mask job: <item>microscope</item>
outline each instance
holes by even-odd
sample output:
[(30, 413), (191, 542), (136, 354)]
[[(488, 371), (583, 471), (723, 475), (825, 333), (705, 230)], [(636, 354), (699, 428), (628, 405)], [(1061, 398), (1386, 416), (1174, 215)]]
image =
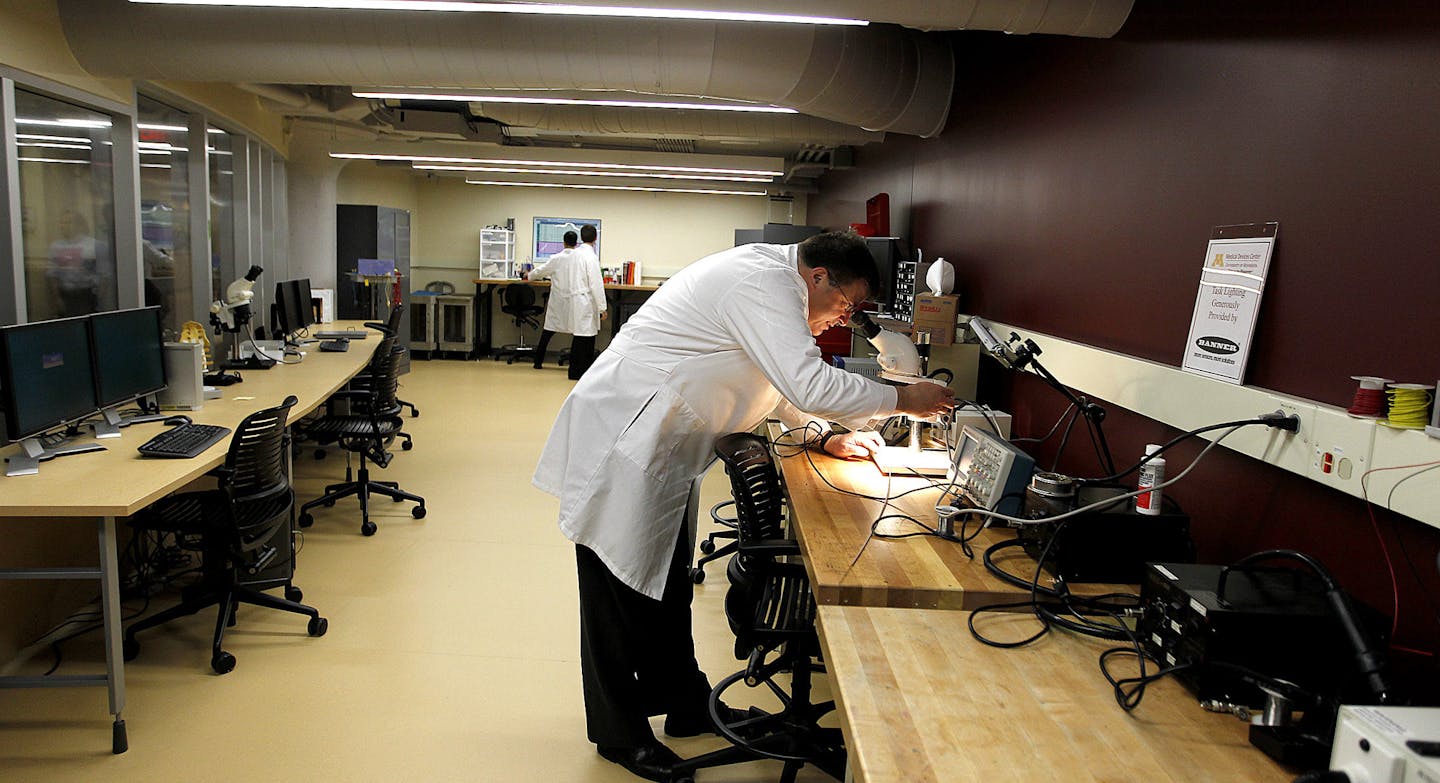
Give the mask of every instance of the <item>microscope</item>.
[(223, 299), (213, 302), (210, 307), (210, 322), (218, 336), (223, 333), (230, 335), (230, 358), (219, 363), (223, 375), (225, 370), (254, 369), (267, 369), (274, 365), (274, 360), (256, 356), (240, 358), (241, 332), (249, 333), (252, 316), (251, 302), (254, 296), (253, 286), (263, 271), (261, 266), (251, 266), (243, 277), (232, 282), (227, 288)]
[[(881, 328), (864, 311), (855, 311), (849, 324), (864, 337), (879, 353), (876, 358), (881, 370), (880, 378), (895, 384), (932, 383), (945, 385), (944, 381), (926, 375), (929, 350), (928, 335), (922, 335), (918, 345), (907, 336)], [(924, 449), (925, 432), (928, 427), (943, 423), (936, 419), (923, 420), (908, 417), (910, 426), (907, 446), (885, 446), (873, 455), (874, 460), (883, 473), (900, 475), (945, 476), (950, 466), (950, 459), (946, 449)]]

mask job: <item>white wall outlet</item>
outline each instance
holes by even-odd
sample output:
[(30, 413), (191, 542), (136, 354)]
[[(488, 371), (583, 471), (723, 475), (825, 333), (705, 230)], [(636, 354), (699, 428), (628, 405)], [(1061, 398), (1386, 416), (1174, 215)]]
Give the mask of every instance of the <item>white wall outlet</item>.
[(1359, 496), (1361, 475), (1371, 467), (1371, 457), (1376, 427), (1375, 420), (1351, 417), (1341, 409), (1318, 405), (1316, 411), (1311, 465), (1307, 476), (1311, 479)]

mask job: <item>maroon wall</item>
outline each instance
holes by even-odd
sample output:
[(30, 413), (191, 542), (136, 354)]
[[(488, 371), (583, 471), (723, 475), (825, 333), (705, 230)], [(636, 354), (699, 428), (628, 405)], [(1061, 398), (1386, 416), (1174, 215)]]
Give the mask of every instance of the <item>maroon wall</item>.
[[(941, 254), (954, 262), (966, 312), (1175, 366), (1186, 337), (1207, 239), (1212, 226), (1278, 220), (1279, 236), (1253, 345), (1247, 383), (1335, 405), (1348, 405), (1356, 373), (1433, 383), (1440, 375), (1433, 336), (1440, 332), (1440, 36), (1440, 14), (1434, 2), (1393, 4), (1359, 14), (1337, 3), (1141, 2), (1120, 34), (1110, 41), (956, 32), (958, 80), (948, 129), (935, 140), (896, 137), (857, 151), (855, 169), (829, 173), (809, 206), (809, 223), (838, 226), (864, 220), (864, 200), (879, 191), (890, 193), (893, 231), (912, 238), (929, 259)], [(1391, 611), (1391, 580), (1363, 502), (1231, 452), (1217, 449), (1173, 494), (1192, 516), (1202, 559), (1221, 563), (1267, 546), (1293, 546), (1322, 558), (1363, 600)], [(1434, 652), (1440, 645), (1439, 531), (1383, 510), (1376, 517), (1396, 566), (1401, 603), (1398, 645)], [(987, 362), (981, 386), (1016, 415), (1017, 435), (1042, 435), (1063, 409), (1063, 399), (1028, 376), (1012, 377)], [(1128, 463), (1175, 431), (1114, 407), (1106, 425), (1118, 462)], [(1077, 475), (1097, 475), (1096, 460), (1082, 432), (1076, 432), (1059, 469)], [(1401, 665), (1433, 667), (1434, 658), (1398, 652)], [(1172, 475), (1200, 450), (1195, 446), (1169, 458)], [(1440, 470), (1414, 480), (1440, 481)]]

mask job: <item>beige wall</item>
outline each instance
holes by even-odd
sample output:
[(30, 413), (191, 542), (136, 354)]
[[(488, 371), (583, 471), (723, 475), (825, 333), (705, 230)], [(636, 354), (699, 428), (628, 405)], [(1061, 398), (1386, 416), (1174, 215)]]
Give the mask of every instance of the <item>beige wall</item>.
[(83, 70), (71, 53), (60, 26), (57, 9), (54, 3), (34, 0), (0, 0), (0, 64), (31, 73), (113, 100), (129, 104), (133, 99), (133, 87), (129, 80), (96, 78)]

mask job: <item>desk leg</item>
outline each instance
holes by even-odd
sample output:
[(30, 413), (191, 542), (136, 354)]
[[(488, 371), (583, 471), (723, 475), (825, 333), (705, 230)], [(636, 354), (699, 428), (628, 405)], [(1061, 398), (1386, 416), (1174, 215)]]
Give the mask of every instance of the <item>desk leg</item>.
[(110, 712), (113, 718), (112, 731), (112, 753), (119, 754), (129, 749), (124, 721), (121, 717), (125, 701), (123, 651), (121, 632), (121, 611), (118, 571), (118, 555), (115, 516), (105, 516), (98, 521), (98, 533), (102, 590), (102, 606)]

